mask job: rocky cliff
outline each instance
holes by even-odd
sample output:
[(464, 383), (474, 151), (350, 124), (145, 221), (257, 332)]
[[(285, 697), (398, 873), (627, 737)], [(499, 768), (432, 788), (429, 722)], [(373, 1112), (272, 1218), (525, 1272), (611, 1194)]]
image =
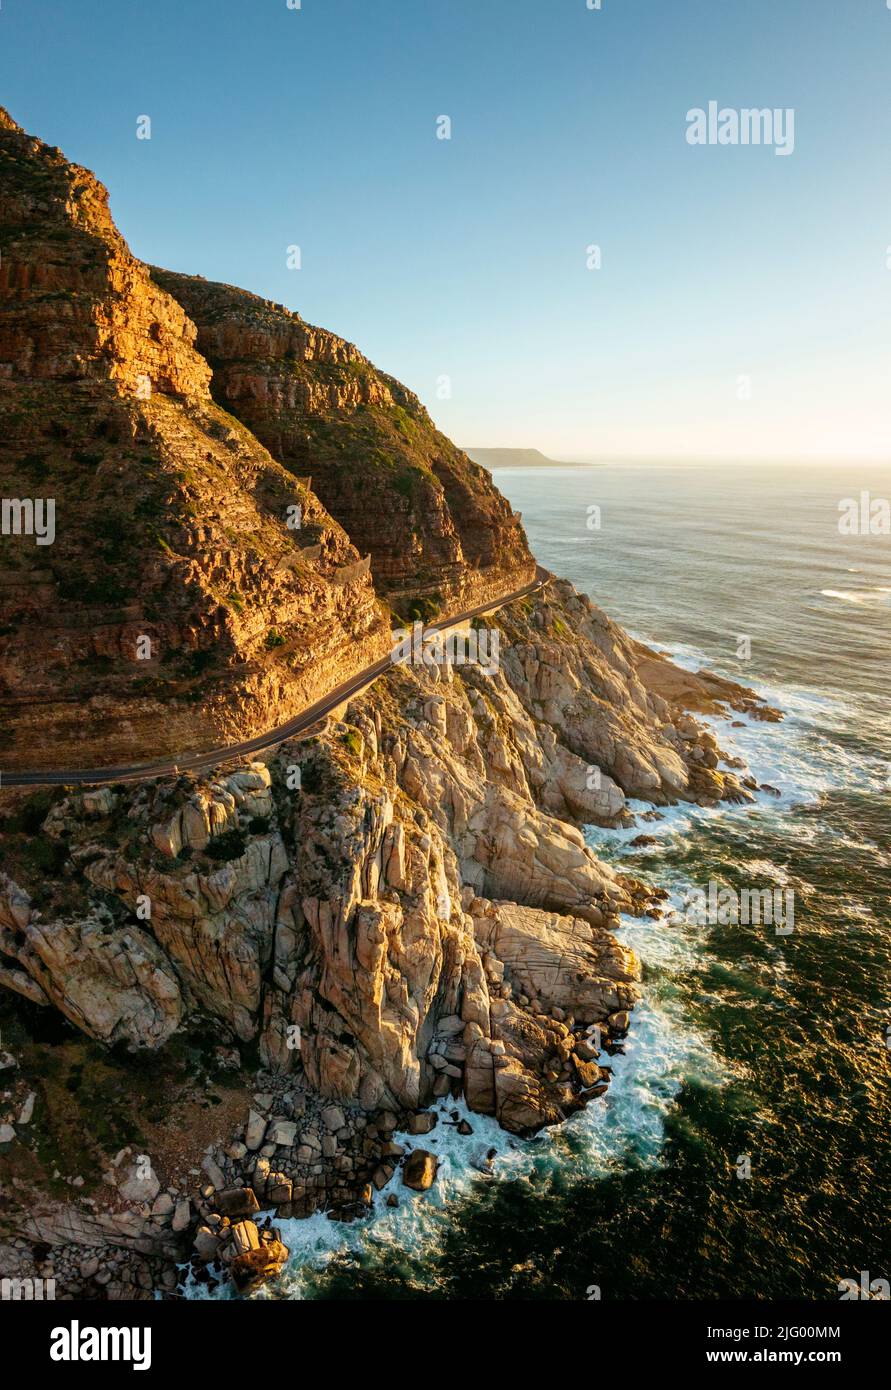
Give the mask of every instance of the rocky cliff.
[(298, 314), (239, 289), (153, 268), (153, 278), (178, 301), (198, 326), (198, 345), (213, 368), (212, 392), (217, 401), (246, 424), (278, 460), (299, 476), (310, 476), (314, 490), (363, 554), (370, 553), (375, 586), (404, 617), (464, 609), (483, 597), (520, 588), (533, 577), (534, 567), (520, 522), (485, 471), (439, 432), (415, 394), (376, 368), (353, 345), (327, 331), (306, 324)]
[[(491, 673), (450, 660), (397, 666), (314, 737), (283, 745), (267, 762), (220, 769), (216, 775), (73, 793), (6, 794), (0, 903), (0, 983), (39, 1018), (57, 1010), (89, 1040), (166, 1057), (182, 1038), (205, 1066), (228, 1049), (238, 1078), (252, 1053), (261, 1065), (254, 1095), (238, 1092), (223, 1124), (170, 1146), (170, 1125), (187, 1130), (202, 1103), (177, 1089), (178, 1117), (140, 1140), (152, 1164), (149, 1196), (103, 1152), (102, 1223), (71, 1201), (50, 1200), (31, 1169), (4, 1218), (18, 1239), (49, 1242), (74, 1278), (85, 1248), (113, 1245), (128, 1279), (133, 1261), (147, 1256), (158, 1280), (197, 1221), (195, 1268), (203, 1278), (223, 1278), (218, 1266), (249, 1255), (265, 1269), (275, 1253), (237, 1226), (264, 1205), (298, 1217), (322, 1207), (345, 1217), (366, 1211), (376, 1189), (433, 1180), (435, 1163), (393, 1141), (397, 1128), (422, 1136), (438, 1118), (426, 1109), (462, 1096), (470, 1108), (523, 1135), (564, 1118), (608, 1088), (608, 1049), (619, 1044), (640, 988), (638, 962), (612, 935), (621, 912), (660, 914), (660, 890), (616, 874), (588, 849), (580, 825), (628, 820), (627, 799), (747, 800), (750, 791), (723, 762), (713, 736), (643, 680), (660, 660), (630, 640), (571, 586), (554, 581), (539, 598), (519, 601), (497, 615), (503, 659)], [(685, 703), (751, 705), (750, 691), (683, 673)], [(50, 1099), (34, 1070), (6, 1112), (14, 1147), (29, 1145), (29, 1124), (16, 1125), (16, 1108), (33, 1091), (39, 1107)], [(115, 1264), (121, 1297), (131, 1287)], [(189, 1163), (211, 1181), (196, 1186)]]
[[(5, 768), (109, 765), (220, 745), (273, 726), (387, 649), (389, 629), (357, 551), (320, 501), (210, 398), (210, 367), (194, 347), (196, 331), (179, 304), (158, 286), (127, 248), (109, 215), (106, 192), (91, 174), (24, 133), (3, 112), (0, 116), (0, 496), (9, 504), (0, 544), (0, 684)], [(54, 536), (40, 544), (26, 507), (54, 505)]]
[[(660, 915), (663, 891), (614, 872), (587, 845), (584, 826), (631, 823), (630, 802), (747, 800), (751, 790), (690, 711), (758, 710), (753, 693), (715, 677), (690, 675), (629, 638), (571, 585), (557, 580), (451, 637), (447, 651), (429, 639), (312, 734), (250, 763), (223, 762), (209, 773), (74, 789), (0, 792), (0, 1264), (11, 1275), (61, 1277), (59, 1296), (139, 1297), (177, 1287), (176, 1261), (190, 1256), (195, 1279), (249, 1288), (279, 1268), (287, 1253), (274, 1229), (256, 1224), (261, 1207), (297, 1217), (322, 1209), (344, 1220), (369, 1212), (376, 1192), (426, 1189), (436, 1178), (436, 1156), (415, 1142), (442, 1120), (471, 1135), (455, 1104), (526, 1136), (603, 1096), (639, 990), (639, 963), (613, 934), (622, 913)], [(480, 471), (436, 432), (416, 400), (340, 340), (242, 292), (142, 267), (115, 231), (100, 184), (0, 117), (0, 489), (4, 498), (55, 500), (56, 537), (44, 547), (21, 525), (0, 537), (3, 765), (105, 765), (220, 743), (275, 724), (389, 647), (389, 627), (359, 555), (371, 554), (376, 582), (401, 611), (458, 605), (524, 585), (532, 563), (517, 519)]]

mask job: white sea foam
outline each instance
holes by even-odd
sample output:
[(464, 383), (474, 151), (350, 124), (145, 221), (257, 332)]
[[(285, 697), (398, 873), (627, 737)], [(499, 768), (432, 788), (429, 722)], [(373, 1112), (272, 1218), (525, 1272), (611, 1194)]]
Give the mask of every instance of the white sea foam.
[(821, 589), (821, 596), (860, 606), (865, 606), (891, 603), (891, 588), (878, 586), (867, 590), (849, 591), (851, 590)]
[[(624, 1055), (601, 1055), (600, 1064), (612, 1067), (613, 1078), (608, 1092), (559, 1128), (543, 1131), (531, 1141), (509, 1135), (491, 1118), (469, 1112), (464, 1102), (439, 1102), (437, 1128), (422, 1138), (399, 1134), (394, 1137), (405, 1147), (423, 1147), (438, 1155), (441, 1163), (435, 1184), (427, 1193), (416, 1193), (402, 1185), (398, 1171), (384, 1190), (375, 1193), (371, 1217), (350, 1224), (332, 1221), (321, 1213), (305, 1220), (277, 1221), (291, 1257), (275, 1289), (257, 1294), (298, 1299), (311, 1294), (315, 1277), (335, 1259), (352, 1258), (364, 1264), (389, 1252), (411, 1259), (417, 1278), (434, 1280), (436, 1251), (450, 1222), (450, 1209), (483, 1185), (570, 1166), (574, 1180), (598, 1180), (619, 1164), (640, 1166), (658, 1163), (664, 1140), (665, 1122), (686, 1077), (695, 1077), (700, 1084), (721, 1086), (726, 1078), (706, 1039), (684, 1020), (680, 1004), (656, 983), (635, 1010)], [(624, 921), (619, 937), (643, 957), (669, 971), (695, 964), (696, 952), (687, 933), (668, 933), (655, 922)], [(223, 1286), (210, 1295), (203, 1285), (189, 1282), (188, 1298), (232, 1298), (232, 1287)], [(490, 1177), (483, 1176), (478, 1167), (490, 1149), (497, 1150)], [(471, 1124), (473, 1135), (461, 1136), (451, 1118), (454, 1114)], [(386, 1197), (393, 1191), (399, 1196), (399, 1208), (387, 1208)]]
[[(406, 1148), (423, 1146), (441, 1158), (437, 1181), (428, 1193), (418, 1194), (402, 1186), (398, 1170), (384, 1191), (375, 1193), (372, 1214), (361, 1221), (340, 1224), (319, 1213), (308, 1219), (277, 1222), (292, 1255), (275, 1289), (256, 1296), (312, 1297), (315, 1279), (335, 1259), (364, 1265), (389, 1253), (411, 1261), (413, 1278), (433, 1285), (436, 1252), (450, 1223), (449, 1208), (487, 1183), (527, 1177), (535, 1170), (566, 1167), (576, 1180), (597, 1180), (619, 1165), (658, 1164), (664, 1142), (666, 1120), (686, 1079), (718, 1088), (728, 1081), (729, 1069), (713, 1050), (709, 1039), (685, 1017), (682, 982), (703, 963), (700, 930), (683, 919), (686, 879), (669, 868), (660, 870), (660, 882), (671, 894), (665, 905), (672, 921), (624, 919), (618, 937), (638, 953), (646, 969), (644, 996), (635, 1009), (623, 1055), (599, 1058), (614, 1071), (609, 1091), (559, 1128), (525, 1141), (509, 1135), (492, 1119), (469, 1112), (463, 1102), (439, 1102), (437, 1128), (425, 1137), (395, 1136)], [(759, 794), (756, 814), (786, 816), (792, 804), (824, 793), (841, 775), (828, 740), (822, 757), (812, 725), (837, 713), (834, 705), (814, 691), (766, 691), (766, 697), (786, 710), (786, 722), (779, 725), (741, 717), (742, 728), (731, 729), (726, 719), (709, 720), (723, 749), (744, 759), (758, 781), (769, 780), (781, 793), (780, 798)], [(659, 809), (661, 816), (644, 827), (665, 847), (686, 844), (699, 826), (715, 817), (752, 815), (752, 806), (704, 808), (683, 803)], [(585, 838), (608, 859), (642, 829), (638, 826), (611, 830), (590, 826)], [(672, 649), (672, 656), (698, 669), (704, 659), (693, 648)], [(233, 1290), (225, 1286), (210, 1295), (204, 1287), (190, 1282), (187, 1296), (229, 1298)], [(490, 1177), (484, 1177), (477, 1166), (490, 1148), (497, 1150)], [(462, 1137), (450, 1119), (454, 1113), (470, 1123), (474, 1134)], [(397, 1192), (399, 1207), (387, 1208), (386, 1197)], [(633, 811), (650, 809), (647, 803), (632, 803)]]

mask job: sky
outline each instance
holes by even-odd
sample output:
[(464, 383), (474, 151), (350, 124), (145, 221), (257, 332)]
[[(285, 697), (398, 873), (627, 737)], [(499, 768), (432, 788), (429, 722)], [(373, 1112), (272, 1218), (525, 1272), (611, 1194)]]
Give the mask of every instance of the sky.
[[(251, 289), (340, 334), (417, 392), (441, 428), (463, 446), (536, 448), (557, 459), (891, 460), (891, 0), (599, 0), (463, 0), (268, 0), (0, 0), (0, 101), (26, 129), (93, 170), (109, 188), (113, 215), (134, 252), (144, 260)], [(720, 107), (794, 110), (794, 148), (688, 143), (688, 111)], [(151, 117), (151, 139), (137, 139), (138, 117)], [(290, 246), (300, 247), (300, 269), (288, 268)], [(437, 139), (447, 115), (452, 138)]]

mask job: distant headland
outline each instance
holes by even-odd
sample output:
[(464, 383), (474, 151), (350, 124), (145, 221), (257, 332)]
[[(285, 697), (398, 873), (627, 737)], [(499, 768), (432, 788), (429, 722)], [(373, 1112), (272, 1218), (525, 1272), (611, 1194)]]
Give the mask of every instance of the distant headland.
[(464, 451), (473, 461), (488, 469), (500, 467), (547, 467), (586, 466), (573, 461), (555, 460), (532, 448), (468, 448)]

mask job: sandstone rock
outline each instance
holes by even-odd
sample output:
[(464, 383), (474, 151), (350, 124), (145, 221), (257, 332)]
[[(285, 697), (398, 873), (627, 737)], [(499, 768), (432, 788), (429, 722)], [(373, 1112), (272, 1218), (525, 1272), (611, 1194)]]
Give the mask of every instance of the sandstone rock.
[[(376, 370), (355, 347), (323, 329), (312, 327), (289, 310), (232, 287), (165, 271), (152, 272), (199, 326), (199, 345), (214, 368), (212, 388), (227, 411), (232, 411), (298, 476), (305, 467), (304, 440), (311, 440), (312, 485), (363, 554), (370, 554), (376, 583), (399, 604), (406, 594), (436, 593), (456, 611), (470, 607), (486, 581), (519, 588), (535, 571), (520, 521), (487, 474), (435, 430), (425, 409), (411, 391)], [(352, 456), (348, 467), (339, 449), (330, 447), (330, 430), (364, 407), (362, 435), (351, 432)], [(394, 516), (413, 543), (397, 547), (387, 535)], [(405, 434), (390, 429), (385, 422), (396, 408), (408, 423)]]
[[(110, 216), (106, 191), (92, 175), (4, 119), (0, 124), (3, 186), (0, 226), (5, 253), (0, 271), (0, 358), (7, 409), (0, 447), (0, 495), (16, 498), (15, 477), (40, 440), (39, 463), (68, 517), (54, 547), (52, 579), (46, 580), (45, 551), (34, 548), (0, 593), (0, 622), (4, 629), (5, 727), (14, 740), (9, 755), (17, 766), (119, 765), (228, 743), (274, 727), (387, 650), (390, 636), (359, 554), (314, 493), (211, 399), (211, 368), (195, 347), (196, 328), (181, 306), (130, 252)], [(302, 522), (319, 544), (325, 563), (308, 566), (283, 518), (285, 498), (302, 506)], [(139, 636), (149, 636), (155, 648), (150, 663), (133, 660)], [(226, 670), (227, 699), (217, 697), (220, 671)], [(252, 538), (250, 551), (230, 539), (234, 534)], [(262, 640), (271, 632), (283, 640), (267, 647)], [(355, 568), (346, 586), (336, 575)], [(159, 652), (168, 661), (159, 679)], [(303, 661), (290, 659), (298, 644)], [(176, 551), (162, 540), (177, 537)]]
[(236, 1217), (248, 1217), (260, 1209), (260, 1205), (252, 1188), (230, 1188), (217, 1192), (214, 1199), (215, 1205), (220, 1214), (231, 1218)]
[(231, 1276), (239, 1292), (246, 1292), (277, 1276), (287, 1260), (289, 1251), (278, 1238), (269, 1241), (265, 1241), (238, 1254), (229, 1266)]
[(402, 1174), (402, 1180), (405, 1185), (417, 1191), (425, 1191), (431, 1187), (436, 1178), (439, 1162), (437, 1156), (429, 1151), (418, 1149), (411, 1152), (403, 1165)]
[(408, 1133), (415, 1135), (422, 1135), (430, 1133), (436, 1126), (438, 1118), (435, 1112), (428, 1111), (418, 1113), (410, 1117), (406, 1126)]

